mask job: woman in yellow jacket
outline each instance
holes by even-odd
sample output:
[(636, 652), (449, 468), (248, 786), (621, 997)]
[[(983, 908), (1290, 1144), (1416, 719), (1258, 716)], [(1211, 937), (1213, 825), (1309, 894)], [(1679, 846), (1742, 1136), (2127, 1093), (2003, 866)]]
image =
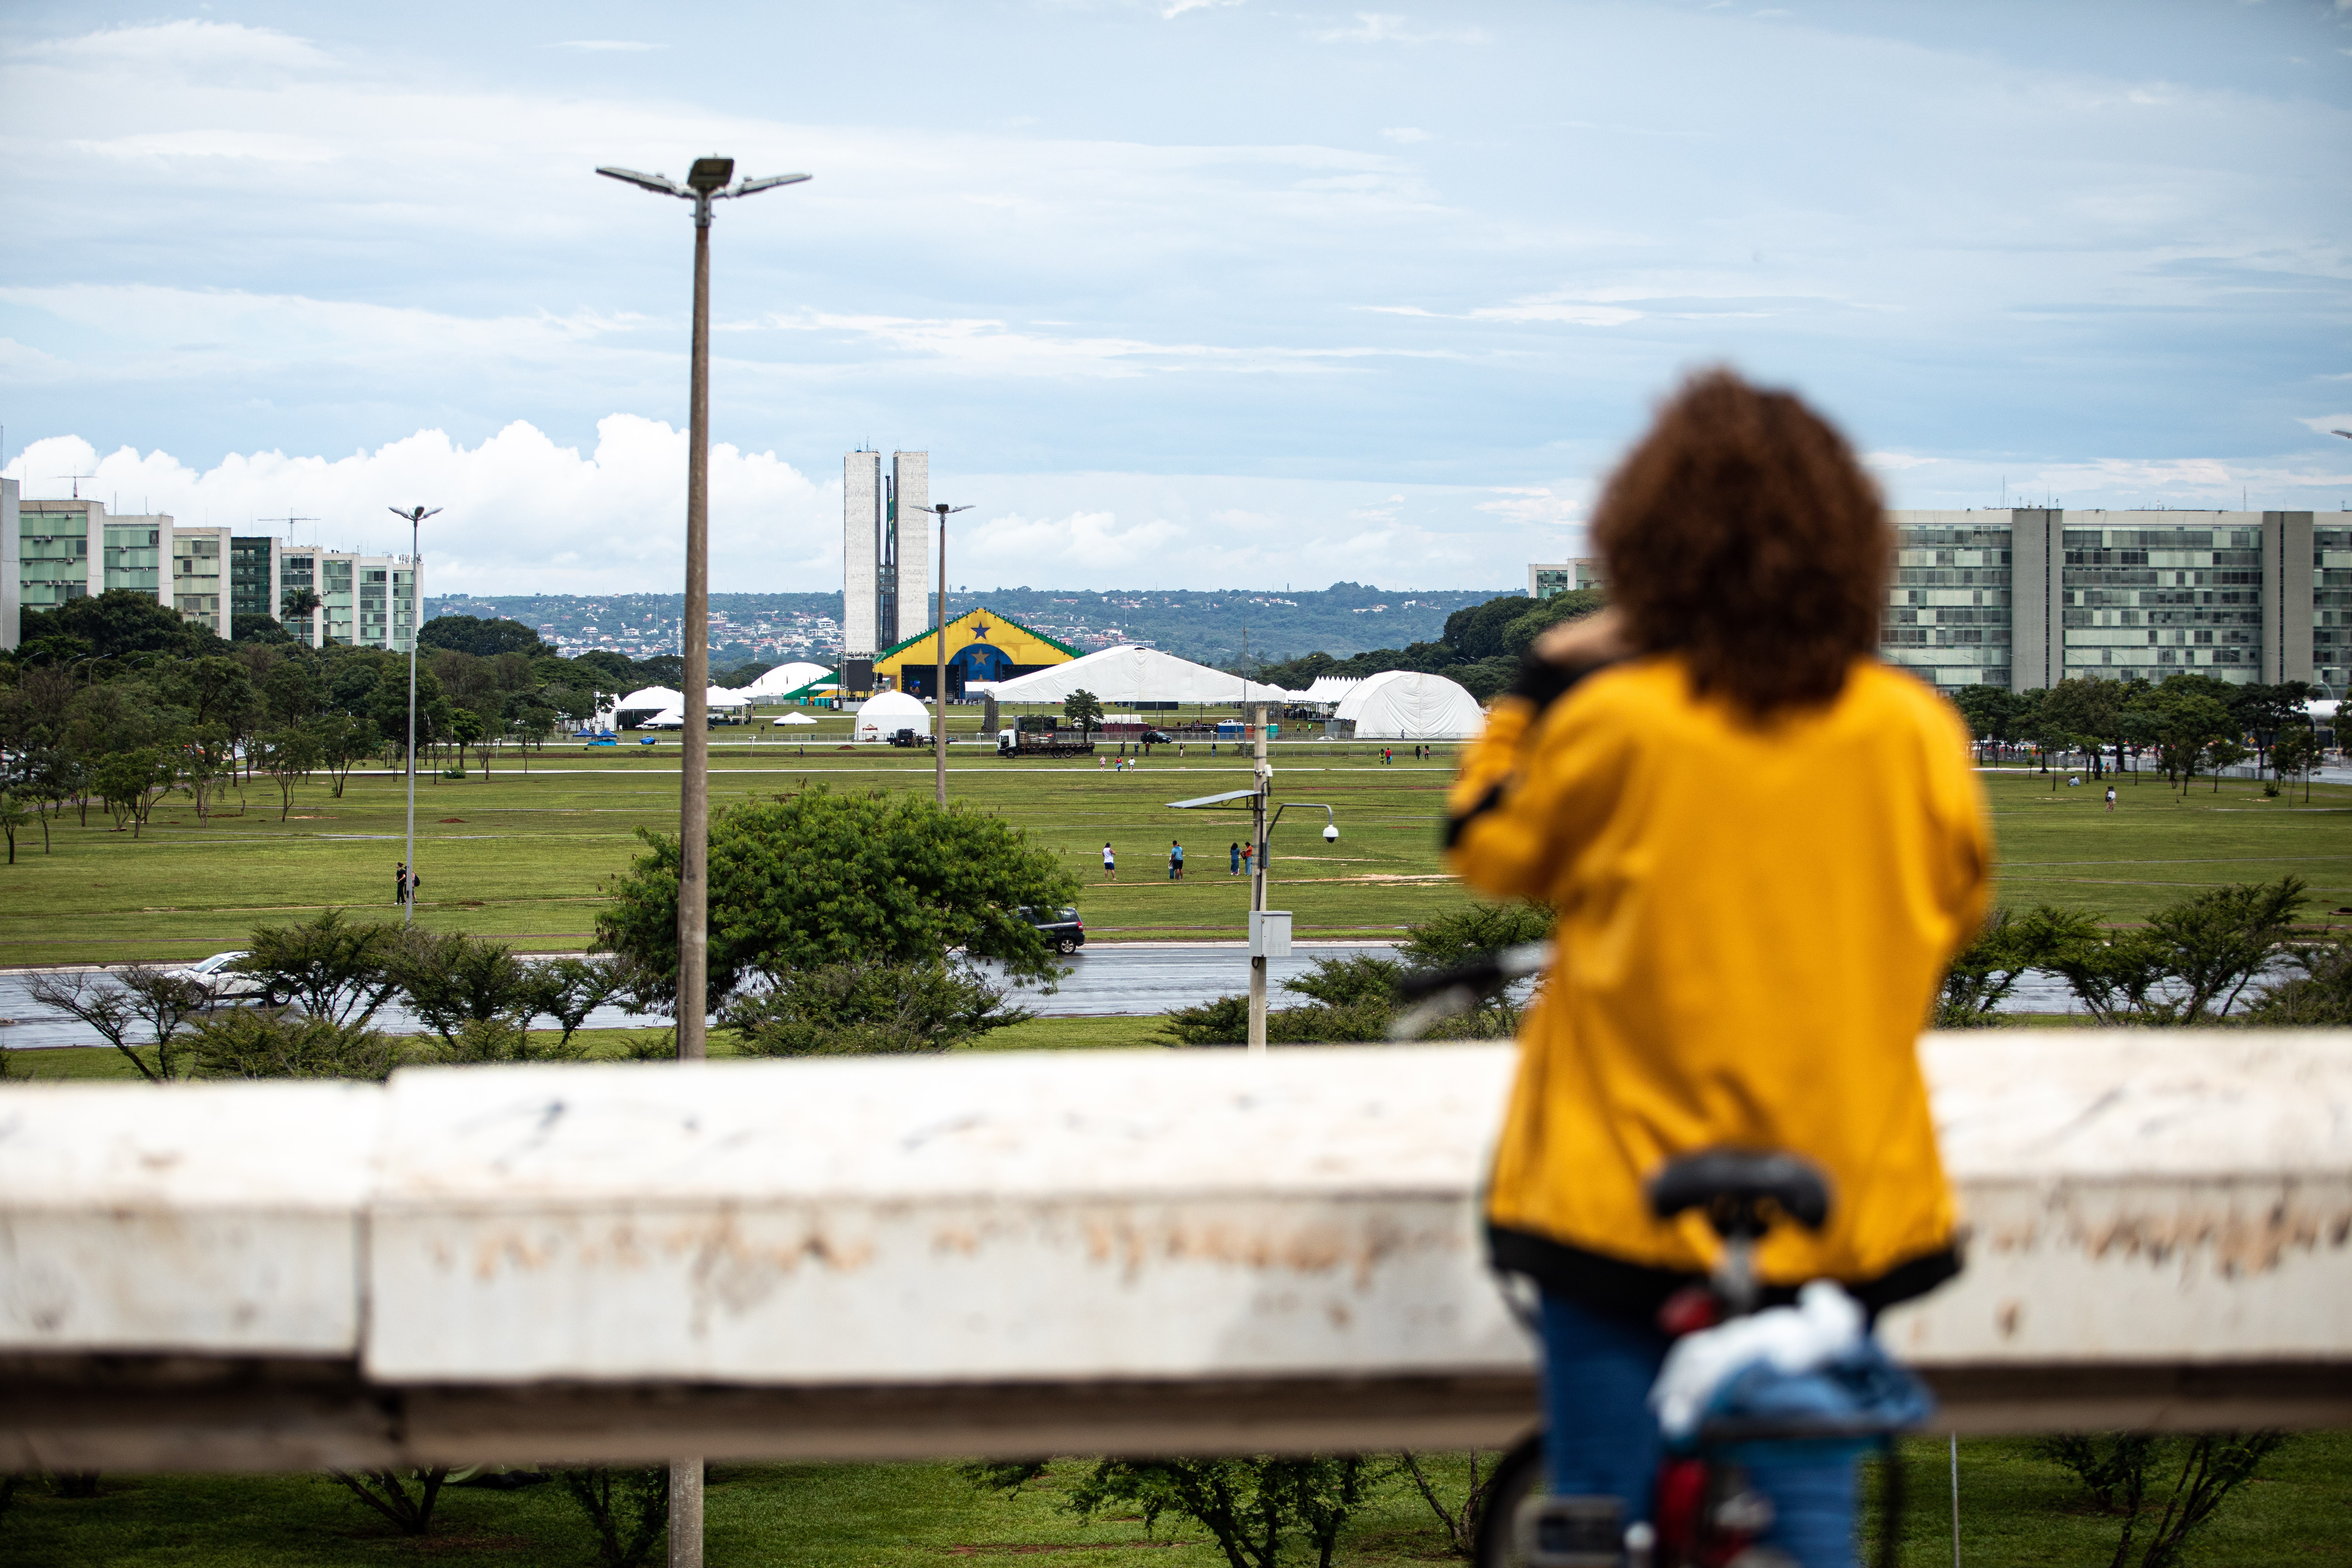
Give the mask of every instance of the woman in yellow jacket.
[[(1655, 1317), (1669, 1295), (1705, 1276), (1716, 1242), (1697, 1213), (1667, 1224), (1649, 1216), (1642, 1183), (1670, 1158), (1716, 1145), (1789, 1150), (1829, 1176), (1832, 1215), (1818, 1235), (1781, 1226), (1759, 1253), (1768, 1293), (1828, 1277), (1874, 1310), (1930, 1289), (1957, 1271), (1955, 1215), (1914, 1049), (1946, 963), (1979, 921), (1990, 857), (1984, 812), (1959, 719), (1932, 689), (1874, 658), (1895, 543), (1877, 493), (1841, 436), (1797, 399), (1716, 371), (1688, 384), (1611, 479), (1591, 527), (1606, 563), (1612, 608), (1546, 634), (1464, 760), (1450, 798), (1450, 863), (1476, 889), (1551, 906), (1558, 957), (1524, 1032), (1521, 1063), (1495, 1168), (1486, 1217), (1496, 1264), (1534, 1278), (1545, 1295), (1547, 1460), (1554, 1493), (1622, 1497), (1628, 1521), (1647, 1518), (1659, 1437), (1644, 1400), (1668, 1342)], [(1781, 1513), (1768, 1540), (1808, 1564), (1848, 1560), (1853, 1466), (1844, 1458), (1759, 1475)]]

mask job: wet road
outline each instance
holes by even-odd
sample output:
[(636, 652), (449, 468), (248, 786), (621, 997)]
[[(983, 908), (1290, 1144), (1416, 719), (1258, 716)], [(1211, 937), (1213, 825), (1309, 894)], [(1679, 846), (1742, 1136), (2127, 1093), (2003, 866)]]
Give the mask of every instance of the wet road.
[[(1147, 1016), (1247, 991), (1248, 965), (1244, 945), (1236, 943), (1117, 943), (1083, 949), (1067, 961), (1073, 972), (1050, 996), (1019, 992), (1019, 1002), (1047, 1016), (1120, 1015)], [(38, 1005), (30, 998), (28, 971), (0, 971), (0, 1047), (32, 1048), (103, 1045), (103, 1039), (79, 1021)], [(2036, 971), (2021, 980), (2000, 1010), (2010, 1013), (2068, 1014), (2081, 1011), (2061, 976)], [(1290, 958), (1272, 961), (1273, 1003), (1276, 1006), (1298, 1000), (1281, 992), (1280, 982), (1307, 973), (1318, 956), (1390, 952), (1389, 943), (1300, 944)], [(608, 1006), (590, 1015), (587, 1028), (666, 1026), (667, 1019)], [(388, 1005), (376, 1015), (375, 1026), (395, 1035), (422, 1032), (415, 1018), (397, 1005)]]
[[(1046, 1016), (1151, 1015), (1247, 990), (1248, 963), (1244, 944), (1238, 943), (1120, 943), (1084, 949), (1066, 961), (1073, 972), (1050, 996), (1019, 992), (1019, 1002)], [(27, 971), (0, 971), (0, 1047), (37, 1048), (104, 1045), (104, 1039), (78, 1021), (32, 1001)], [(1307, 972), (1317, 955), (1389, 952), (1387, 944), (1301, 944), (1291, 958), (1271, 961), (1273, 984)], [(604, 1028), (667, 1025), (667, 1019), (608, 1006), (590, 1015), (586, 1027)], [(422, 1032), (413, 1016), (397, 1005), (387, 1005), (375, 1016), (374, 1026), (394, 1035)], [(1276, 1005), (1286, 1000), (1277, 989)]]

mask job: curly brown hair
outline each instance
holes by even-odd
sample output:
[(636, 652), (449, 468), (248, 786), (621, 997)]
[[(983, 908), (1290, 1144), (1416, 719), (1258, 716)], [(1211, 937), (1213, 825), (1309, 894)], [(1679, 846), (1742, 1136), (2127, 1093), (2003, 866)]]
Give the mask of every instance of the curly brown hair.
[(1756, 389), (1726, 368), (1695, 374), (1662, 409), (1652, 428), (1612, 476), (1594, 515), (1591, 534), (1606, 559), (1609, 595), (1625, 620), (1628, 639), (1643, 652), (1678, 652), (1687, 660), (1698, 692), (1719, 691), (1759, 720), (1782, 708), (1825, 702), (1840, 693), (1852, 661), (1877, 647), (1895, 540), (1877, 489), (1840, 433), (1791, 393)]

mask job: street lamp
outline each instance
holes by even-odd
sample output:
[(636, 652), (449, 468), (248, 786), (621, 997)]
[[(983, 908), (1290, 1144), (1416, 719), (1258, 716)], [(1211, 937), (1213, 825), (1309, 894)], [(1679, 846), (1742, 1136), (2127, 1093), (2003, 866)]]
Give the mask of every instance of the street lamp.
[[(682, 754), (677, 1054), (680, 1060), (703, 1058), (707, 1054), (708, 893), (708, 500), (709, 236), (713, 202), (806, 181), (810, 174), (795, 174), (744, 180), (729, 188), (734, 161), (708, 156), (694, 161), (684, 189), (660, 174), (648, 174), (614, 166), (600, 166), (596, 172), (655, 193), (693, 201), (695, 242), (683, 640), (685, 703)], [(671, 1568), (698, 1568), (702, 1561), (702, 1460), (698, 1457), (672, 1460), (669, 1550)]]
[(730, 187), (734, 167), (731, 158), (708, 157), (695, 160), (683, 188), (661, 174), (649, 174), (614, 166), (600, 166), (595, 172), (652, 192), (692, 201), (695, 239), (683, 647), (685, 660), (678, 942), (677, 1056), (681, 1059), (701, 1058), (707, 1054), (708, 893), (708, 500), (709, 233), (714, 202), (809, 180), (807, 173), (743, 180)]
[(410, 556), (410, 652), (408, 686), (406, 761), (406, 843), (400, 890), (404, 927), (413, 925), (415, 871), (415, 799), (416, 730), (415, 709), (417, 652), (421, 631), (421, 578), (419, 540), (422, 521), (443, 509), (416, 506), (405, 512), (397, 507), (389, 509), (395, 516), (410, 522), (412, 529), (412, 549)]
[(1272, 770), (1266, 763), (1266, 709), (1261, 705), (1255, 709), (1256, 764), (1254, 787), (1169, 804), (1171, 809), (1212, 808), (1245, 800), (1250, 803), (1253, 819), (1254, 861), (1251, 888), (1251, 916), (1248, 931), (1251, 967), (1247, 1050), (1261, 1055), (1267, 1049), (1267, 961), (1271, 956), (1289, 956), (1290, 931), (1288, 912), (1266, 910), (1265, 900), (1271, 831), (1291, 805), (1326, 811), (1327, 822), (1321, 836), (1327, 844), (1339, 841), (1334, 808), (1327, 803), (1288, 802), (1269, 810)]
[(971, 510), (970, 506), (953, 507), (942, 502), (930, 509), (938, 515), (940, 534), (939, 557), (938, 619), (936, 637), (935, 737), (936, 801), (943, 810), (947, 804), (946, 762), (946, 697), (947, 574), (946, 569), (947, 518), (954, 513)]

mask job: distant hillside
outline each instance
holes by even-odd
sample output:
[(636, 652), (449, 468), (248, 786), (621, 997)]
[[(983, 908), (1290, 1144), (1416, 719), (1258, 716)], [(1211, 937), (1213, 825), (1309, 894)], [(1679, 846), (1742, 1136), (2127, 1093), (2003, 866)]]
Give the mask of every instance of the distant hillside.
[[(1118, 642), (1145, 642), (1198, 662), (1225, 667), (1249, 662), (1278, 662), (1319, 651), (1340, 658), (1372, 649), (1402, 647), (1440, 638), (1448, 615), (1509, 590), (1385, 590), (1342, 581), (1323, 591), (1108, 592), (1015, 588), (950, 594), (950, 616), (980, 604), (1088, 652)], [(568, 653), (605, 647), (638, 658), (678, 652), (681, 595), (450, 596), (426, 599), (426, 616), (459, 614), (519, 620)], [(840, 653), (840, 594), (713, 594), (710, 598), (713, 667), (803, 658), (829, 663)]]

